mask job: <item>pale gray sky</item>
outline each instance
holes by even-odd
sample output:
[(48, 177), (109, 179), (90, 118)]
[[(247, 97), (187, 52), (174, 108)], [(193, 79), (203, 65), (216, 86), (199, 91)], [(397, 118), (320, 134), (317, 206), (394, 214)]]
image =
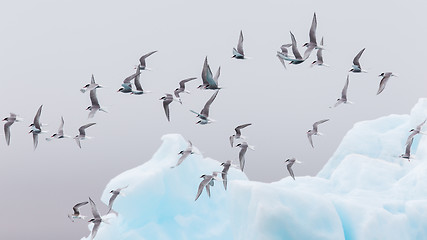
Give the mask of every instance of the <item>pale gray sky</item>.
[[(250, 122), (254, 124), (242, 131), (256, 150), (247, 152), (245, 171), (251, 180), (272, 182), (288, 176), (284, 163), (285, 158), (294, 156), (304, 163), (294, 167), (295, 176), (315, 175), (330, 157), (347, 131), (358, 121), (371, 119), (390, 114), (407, 114), (419, 97), (426, 97), (425, 49), (421, 43), (427, 36), (423, 18), (427, 4), (423, 1), (358, 1), (356, 5), (347, 1), (253, 1), (33, 1), (23, 0), (4, 3), (0, 9), (1, 46), (0, 73), (2, 88), (0, 114), (5, 118), (11, 111), (19, 114), (25, 120), (12, 126), (11, 146), (7, 147), (3, 135), (0, 139), (0, 181), (2, 185), (0, 235), (7, 239), (76, 239), (89, 234), (85, 220), (72, 224), (66, 216), (74, 204), (91, 196), (103, 211), (99, 198), (109, 179), (148, 160), (161, 144), (160, 137), (168, 133), (179, 133), (191, 141), (208, 157), (223, 161), (228, 159), (237, 160), (239, 149), (230, 148), (228, 139), (237, 125)], [(305, 63), (284, 69), (274, 54), (283, 43), (290, 43), (289, 31), (293, 32), (300, 48), (307, 40), (313, 12), (318, 14), (317, 38), (325, 37), (324, 60), (331, 68), (310, 68), (309, 63), (314, 60), (315, 54)], [(218, 121), (208, 126), (195, 125), (196, 119), (189, 109), (200, 111), (213, 92), (194, 89), (202, 82), (200, 76), (205, 55), (214, 71), (221, 66), (219, 85), (224, 87), (211, 107), (210, 116)], [(146, 60), (152, 71), (142, 72), (142, 86), (153, 93), (141, 96), (131, 96), (116, 92), (124, 78), (132, 74), (140, 56), (155, 49), (159, 51)], [(108, 87), (97, 91), (100, 104), (108, 109), (109, 113), (97, 113), (94, 119), (88, 120), (85, 108), (90, 105), (89, 94), (83, 94), (78, 90), (90, 80), (91, 73), (95, 75), (96, 81)], [(94, 139), (83, 142), (80, 150), (72, 139), (50, 142), (42, 140), (57, 130), (61, 116), (65, 116), (65, 134), (75, 136), (80, 126), (89, 122), (97, 122), (86, 133)], [(366, 50), (359, 62), (369, 71), (365, 74), (350, 74), (349, 99), (356, 104), (329, 109), (339, 97), (354, 56), (365, 46)], [(183, 96), (183, 106), (175, 102), (170, 105), (171, 123), (167, 122), (159, 98), (165, 93), (174, 91), (181, 79), (199, 77), (187, 85), (192, 94)], [(34, 152), (28, 128), (40, 104), (44, 105), (41, 119), (49, 133), (41, 136), (38, 148)], [(332, 119), (318, 128), (325, 136), (314, 137), (315, 150), (309, 145), (306, 134), (312, 123), (323, 118)], [(231, 58), (240, 30), (244, 30), (244, 50), (251, 59), (240, 61)], [(382, 94), (376, 97), (380, 72), (395, 71), (400, 77), (392, 78)], [(83, 214), (90, 216), (89, 208), (82, 210)]]

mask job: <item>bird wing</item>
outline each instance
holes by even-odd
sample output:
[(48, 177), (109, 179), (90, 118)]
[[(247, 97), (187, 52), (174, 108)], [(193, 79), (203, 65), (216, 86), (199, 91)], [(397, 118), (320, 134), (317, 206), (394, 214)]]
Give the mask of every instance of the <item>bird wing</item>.
[(342, 91), (341, 98), (343, 100), (347, 100), (347, 91), (349, 83), (349, 76), (347, 75), (346, 83), (345, 84)]
[(318, 64), (322, 64), (324, 63), (322, 53), (323, 50), (320, 48), (317, 50), (317, 62)]
[(40, 122), (40, 118), (43, 105), (41, 105), (38, 110), (34, 118), (34, 119), (33, 123), (35, 128), (40, 129), (41, 129)]
[(94, 222), (94, 225), (92, 229), (91, 238), (93, 240), (95, 237), (99, 228), (100, 224), (100, 222)]
[(234, 135), (231, 135), (229, 138), (231, 146), (232, 148), (234, 145)]
[(86, 124), (82, 126), (79, 128), (79, 132), (80, 136), (85, 136), (85, 129), (96, 124), (97, 123), (90, 123)]
[(210, 116), (209, 115), (209, 110), (210, 106), (215, 99), (219, 91), (220, 90), (216, 90), (216, 91), (206, 103), (204, 107), (201, 112), (201, 116), (202, 115), (206, 117)]
[(33, 131), (33, 141), (34, 149), (36, 149), (38, 144), (38, 134), (35, 134)]
[(212, 73), (208, 64), (207, 60), (207, 56), (206, 56), (204, 61), (203, 70), (202, 68), (202, 73), (201, 78), (202, 76), (202, 81), (203, 85), (207, 85), (209, 84), (208, 79), (207, 81), (208, 76), (212, 77)]
[(64, 120), (62, 116), (61, 117), (61, 123), (58, 130), (58, 135), (63, 136), (64, 134), (63, 128), (64, 126)]
[(239, 54), (244, 55), (243, 44), (243, 35), (241, 30), (240, 33), (239, 39), (238, 43), (237, 48), (238, 53), (241, 53)]
[(188, 156), (190, 153), (190, 152), (185, 151), (179, 159), (175, 167), (180, 165)]
[(10, 126), (15, 122), (9, 121), (4, 124), (4, 128), (5, 138), (8, 146), (10, 143)]
[(421, 131), (422, 126), (424, 125), (427, 119), (425, 120), (421, 123), (418, 125), (416, 129), (419, 131)]
[(146, 54), (140, 57), (139, 62), (140, 60), (140, 64), (143, 69), (147, 66), (146, 65), (145, 59), (151, 55), (157, 52), (158, 51), (153, 51), (151, 52)]
[(204, 187), (208, 185), (208, 184), (211, 179), (207, 178), (203, 178), (205, 179), (203, 180), (202, 181), (199, 185), (197, 194), (195, 200), (196, 201), (198, 199), (202, 192)]
[(304, 53), (304, 58), (303, 58), (304, 60), (308, 58), (311, 54), (312, 50), (313, 51), (315, 47), (314, 45), (309, 45)]
[(360, 64), (359, 60), (365, 49), (364, 47), (355, 57), (353, 60), (353, 64), (359, 67), (359, 69), (360, 67), (361, 69)]
[(389, 80), (390, 76), (391, 75), (383, 75), (385, 76), (381, 79), (378, 91), (377, 90), (377, 95), (381, 93), (385, 88), (388, 80)]
[(186, 83), (193, 80), (198, 79), (195, 77), (191, 77), (193, 78), (188, 78), (180, 81), (179, 84), (179, 85), (181, 89), (185, 89), (185, 83)]
[(75, 139), (77, 144), (80, 149), (81, 147), (80, 137), (76, 137)]
[(79, 209), (81, 206), (88, 204), (88, 201), (84, 201), (86, 202), (81, 202), (76, 204), (73, 208), (74, 213), (75, 215), (79, 215), (80, 214)]
[(313, 141), (312, 140), (312, 136), (311, 132), (308, 132), (307, 135), (309, 141), (312, 147), (314, 148)]
[(125, 78), (123, 82), (125, 84), (129, 84), (135, 77), (140, 75), (140, 72), (137, 72)]
[(293, 34), (291, 33), (293, 32), (290, 32), (291, 36), (292, 44), (292, 50), (294, 55), (296, 59), (300, 60), (303, 59), (297, 48), (297, 43)]
[(236, 127), (235, 130), (236, 134), (240, 136), (241, 135), (241, 131), (240, 130), (248, 126), (253, 125), (250, 123), (246, 124), (243, 124)]
[(170, 120), (169, 104), (174, 100), (171, 99), (165, 99), (163, 102), (163, 106), (166, 116), (168, 120), (169, 122)]
[(109, 209), (107, 213), (108, 214), (112, 209), (113, 202), (114, 202), (118, 195), (118, 194), (113, 193), (109, 200), (108, 209)]
[(218, 86), (218, 80), (220, 76), (220, 73), (221, 67), (219, 67), (216, 73), (216, 74), (213, 79), (215, 83), (215, 86), (213, 87), (217, 88)]
[(91, 79), (91, 83), (94, 84), (95, 84), (95, 82), (94, 75), (92, 73)]
[(292, 168), (291, 168), (293, 164), (293, 162), (291, 162), (287, 164), (287, 168), (289, 173), (294, 180), (295, 180), (294, 174)]
[(315, 47), (317, 44), (316, 36), (317, 22), (316, 13), (314, 13), (314, 14), (311, 27), (309, 33), (309, 35), (310, 43), (314, 44)]
[(325, 119), (318, 121), (313, 124), (313, 131), (316, 132), (317, 132), (318, 126), (318, 125), (323, 123), (327, 121), (329, 121), (329, 119)]
[(242, 171), (243, 171), (245, 163), (245, 154), (247, 150), (247, 146), (242, 146), (240, 151), (239, 153), (239, 157), (240, 167)]
[(96, 88), (92, 90), (90, 90), (90, 98), (92, 106), (95, 106), (100, 107), (96, 94)]
[(96, 206), (96, 205), (90, 197), (89, 198), (90, 203), (91, 207), (91, 210), (94, 217), (95, 218), (101, 218)]
[(405, 153), (405, 155), (410, 156), (410, 149), (412, 145), (413, 141), (413, 138), (409, 139), (411, 140), (408, 139), (409, 142), (408, 143), (406, 146)]

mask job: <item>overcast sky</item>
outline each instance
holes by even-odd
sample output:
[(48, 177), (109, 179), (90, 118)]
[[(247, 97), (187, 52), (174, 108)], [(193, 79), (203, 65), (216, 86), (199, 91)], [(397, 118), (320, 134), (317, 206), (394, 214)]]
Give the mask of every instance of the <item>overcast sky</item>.
[[(161, 143), (161, 136), (168, 133), (180, 133), (202, 151), (204, 155), (221, 161), (237, 160), (239, 149), (230, 147), (228, 139), (236, 126), (245, 123), (254, 123), (242, 131), (250, 145), (255, 145), (256, 151), (247, 151), (245, 171), (251, 180), (270, 182), (289, 176), (283, 161), (292, 155), (304, 163), (294, 166), (295, 176), (315, 175), (333, 153), (348, 130), (357, 122), (391, 114), (407, 114), (419, 97), (426, 97), (425, 47), (423, 42), (427, 36), (424, 16), (427, 3), (423, 1), (339, 1), (166, 1), (22, 1), (5, 1), (0, 9), (0, 76), (2, 83), (0, 115), (4, 118), (11, 112), (19, 114), (25, 121), (13, 124), (10, 147), (6, 145), (3, 135), (0, 139), (0, 180), (2, 184), (0, 235), (6, 239), (78, 239), (89, 234), (86, 221), (71, 223), (67, 217), (75, 203), (86, 200), (89, 195), (98, 203), (100, 211), (107, 210), (98, 200), (109, 179), (150, 159)], [(302, 65), (289, 65), (286, 71), (275, 56), (282, 44), (290, 43), (290, 30), (294, 33), (301, 52), (303, 44), (308, 41), (308, 33), (314, 11), (318, 19), (317, 38), (325, 37), (324, 61), (332, 67), (309, 67), (316, 53)], [(201, 82), (201, 72), (205, 55), (214, 73), (221, 66), (219, 85), (223, 87), (210, 109), (210, 116), (218, 122), (204, 126), (195, 125), (197, 119), (189, 110), (199, 111), (214, 92), (195, 89)], [(139, 96), (116, 93), (124, 78), (132, 74), (140, 56), (154, 50), (159, 50), (146, 60), (151, 71), (143, 71), (141, 78), (143, 87), (153, 93)], [(329, 109), (340, 95), (353, 58), (363, 48), (367, 48), (360, 61), (368, 74), (350, 74), (349, 100), (356, 104)], [(174, 101), (170, 106), (171, 122), (167, 122), (159, 98), (165, 93), (172, 93), (179, 81), (189, 77), (199, 78), (187, 85), (192, 94), (182, 96), (183, 106)], [(83, 142), (80, 150), (72, 139), (48, 142), (43, 139), (57, 131), (62, 115), (65, 120), (66, 135), (76, 136), (79, 126), (91, 122), (97, 122), (86, 133), (93, 138)], [(107, 87), (97, 91), (100, 105), (108, 109), (109, 113), (98, 112), (93, 119), (88, 119), (89, 93), (83, 94), (78, 90), (90, 81), (91, 74), (95, 75), (96, 82)], [(41, 103), (43, 107), (41, 119), (49, 133), (41, 135), (38, 148), (34, 151), (28, 127)], [(332, 119), (318, 128), (325, 136), (314, 137), (314, 150), (309, 144), (305, 133), (314, 122), (326, 118)], [(240, 29), (244, 36), (244, 47), (248, 60), (232, 60), (232, 48), (236, 46)], [(393, 71), (400, 76), (391, 79), (383, 93), (376, 97), (381, 72)], [(91, 216), (87, 207), (82, 214)]]

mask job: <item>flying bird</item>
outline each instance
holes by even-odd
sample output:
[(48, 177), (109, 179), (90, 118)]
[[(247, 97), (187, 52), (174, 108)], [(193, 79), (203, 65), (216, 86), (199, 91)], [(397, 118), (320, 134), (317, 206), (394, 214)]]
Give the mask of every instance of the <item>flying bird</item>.
[(159, 100), (163, 100), (163, 107), (168, 121), (170, 121), (170, 116), (169, 105), (174, 99), (172, 95), (173, 94), (166, 94), (166, 95), (160, 98)]
[(138, 75), (138, 78), (140, 74), (139, 67), (137, 71), (137, 72), (125, 78), (121, 86), (117, 91), (117, 92), (128, 93), (132, 93), (132, 90), (131, 81), (137, 77)]
[(310, 55), (312, 51), (316, 48), (318, 48), (316, 37), (317, 22), (316, 13), (314, 13), (312, 21), (312, 24), (310, 28), (309, 35), (309, 42), (304, 44), (303, 46), (307, 48), (304, 54), (304, 59), (307, 59)]
[(218, 80), (220, 75), (220, 71), (221, 67), (219, 67), (217, 71), (215, 76), (213, 76), (212, 72), (209, 65), (207, 61), (207, 56), (206, 56), (204, 61), (204, 65), (202, 71), (202, 76), (201, 74), (202, 80), (202, 85), (198, 86), (199, 89), (214, 89), (212, 90), (220, 89), (220, 87), (218, 85)]
[(177, 88), (174, 90), (174, 94), (175, 96), (182, 105), (181, 97), (180, 99), (180, 93), (184, 92), (187, 93), (191, 93), (185, 89), (185, 83), (186, 83), (193, 80), (198, 79), (194, 77), (191, 78), (188, 78), (180, 81), (179, 84), (179, 88)]
[(86, 110), (90, 110), (90, 114), (89, 112), (88, 118), (93, 118), (97, 111), (100, 111), (107, 112), (107, 111), (100, 107), (100, 105), (97, 98), (96, 92), (96, 88), (91, 90), (90, 89), (90, 94), (91, 106), (87, 107)]
[(91, 78), (91, 82), (87, 84), (81, 89), (79, 90), (83, 93), (86, 93), (84, 92), (92, 90), (96, 88), (100, 88), (104, 87), (100, 85), (95, 82), (94, 75), (92, 74)]
[(315, 135), (323, 135), (319, 132), (318, 131), (318, 125), (323, 123), (329, 121), (329, 119), (324, 119), (319, 121), (318, 121), (313, 124), (313, 128), (307, 131), (307, 136), (312, 147), (314, 148), (313, 142), (312, 140), (312, 136)]
[(76, 142), (80, 149), (81, 147), (81, 143), (80, 141), (85, 139), (90, 138), (86, 136), (85, 130), (89, 127), (94, 125), (97, 123), (90, 123), (85, 125), (84, 125), (79, 128), (79, 134), (74, 137), (74, 138), (76, 141)]
[(210, 186), (214, 186), (214, 181), (212, 180), (216, 180), (217, 174), (219, 172), (213, 172), (213, 174), (211, 175), (203, 175), (199, 178), (203, 178), (202, 182), (199, 184), (198, 191), (196, 196), (195, 201), (198, 199), (201, 194), (203, 190), (203, 188), (206, 188), (206, 191), (209, 197), (210, 197)]
[(252, 150), (254, 150), (254, 147), (249, 145), (248, 144), (247, 142), (244, 142), (237, 144), (236, 147), (240, 147), (241, 149), (239, 153), (239, 158), (241, 172), (242, 170), (242, 173), (245, 165), (245, 154), (248, 148)]
[(81, 207), (89, 203), (87, 202), (89, 201), (84, 201), (86, 202), (81, 202), (76, 204), (73, 208), (73, 214), (68, 214), (68, 218), (73, 222), (74, 222), (74, 219), (83, 219), (86, 217), (82, 215), (81, 216), (79, 209)]
[(88, 222), (92, 222), (94, 225), (92, 229), (91, 235), (91, 239), (94, 239), (96, 235), (100, 225), (103, 221), (99, 213), (95, 204), (91, 198), (89, 196), (89, 199), (91, 207), (93, 218), (88, 221)]
[(240, 31), (239, 40), (238, 39), (237, 51), (236, 48), (233, 48), (233, 54), (232, 58), (241, 59), (245, 59), (245, 56), (243, 48), (243, 36), (242, 31)]
[(283, 44), (281, 47), (281, 51), (279, 52), (278, 50), (276, 55), (286, 70), (286, 68), (287, 68), (285, 63), (284, 60), (286, 60), (290, 58), (288, 54), (288, 52), (287, 48), (292, 46), (292, 44)]
[(112, 209), (113, 204), (118, 195), (120, 194), (122, 190), (128, 187), (129, 186), (124, 186), (126, 187), (118, 188), (115, 190), (111, 190), (110, 192), (112, 195), (109, 200), (108, 209), (109, 209), (107, 213), (108, 215)]
[(364, 70), (362, 70), (359, 60), (365, 49), (364, 47), (355, 57), (353, 60), (352, 70), (351, 68), (350, 71), (351, 72), (358, 73), (363, 72), (367, 72)]
[(146, 54), (140, 57), (139, 62), (141, 63), (138, 66), (139, 69), (142, 70), (149, 70), (146, 66), (146, 61), (145, 59), (151, 55), (157, 52), (158, 51), (153, 51), (151, 52)]
[(225, 163), (221, 163), (221, 166), (223, 166), (223, 169), (221, 173), (223, 181), (223, 184), (226, 191), (227, 189), (227, 177), (229, 169), (231, 165), (231, 161), (229, 160), (228, 159)]
[(9, 147), (10, 141), (10, 129), (11, 125), (15, 122), (19, 122), (21, 120), (18, 120), (17, 115), (13, 113), (10, 113), (9, 117), (4, 118), (3, 121), (7, 121), (6, 122), (4, 125), (4, 130), (6, 142)]
[(63, 126), (64, 128), (64, 120), (62, 116), (61, 118), (61, 122), (57, 133), (54, 133), (50, 138), (46, 138), (47, 141), (49, 141), (53, 139), (57, 139), (68, 138), (70, 137), (66, 135), (64, 135)]
[(215, 99), (219, 91), (220, 90), (217, 90), (206, 103), (204, 107), (201, 111), (200, 114), (192, 110), (189, 110), (192, 112), (196, 114), (201, 119), (195, 124), (200, 124), (204, 125), (213, 122), (214, 120), (209, 118), (209, 110), (210, 106)]
[(408, 137), (407, 142), (406, 140), (406, 145), (408, 145), (412, 139), (416, 136), (414, 135), (420, 134), (424, 134), (421, 130), (422, 127), (425, 123), (427, 119), (425, 120), (421, 123), (418, 125), (417, 126), (415, 129), (411, 129), (410, 131), (411, 133)]
[(234, 147), (234, 140), (241, 139), (246, 139), (241, 135), (241, 131), (240, 130), (248, 126), (252, 125), (253, 124), (250, 123), (246, 124), (240, 125), (235, 128), (235, 132), (237, 132), (229, 137), (229, 138), (231, 146), (232, 147)]
[(291, 159), (287, 159), (286, 158), (285, 163), (287, 163), (287, 169), (291, 177), (295, 180), (295, 178), (292, 168), (292, 166), (295, 162), (300, 163), (302, 163), (294, 158), (289, 158)]
[(32, 124), (30, 124), (31, 129), (29, 133), (31, 133), (33, 134), (33, 138), (34, 150), (37, 148), (38, 142), (38, 134), (42, 133), (41, 125), (40, 120), (41, 113), (43, 105), (41, 105), (38, 110), (35, 116)]
[(188, 156), (194, 153), (192, 150), (192, 142), (190, 141), (188, 141), (188, 145), (186, 149), (179, 152), (178, 155), (182, 155), (181, 156), (178, 160), (177, 164), (171, 168), (173, 168), (179, 166)]
[(347, 75), (346, 83), (345, 84), (341, 94), (341, 98), (338, 98), (336, 103), (335, 103), (334, 107), (336, 107), (342, 103), (346, 104), (349, 103), (353, 103), (347, 100), (347, 91), (349, 83), (349, 76)]
[(410, 154), (412, 144), (413, 142), (413, 138), (411, 138), (407, 144), (405, 149), (405, 153), (400, 155), (399, 157), (402, 158), (408, 159), (409, 162), (411, 158), (411, 152)]
[[(322, 51), (323, 53), (323, 48), (318, 48), (317, 53), (317, 60), (313, 61), (311, 66), (316, 65), (320, 66), (324, 66), (328, 67), (330, 65), (325, 64), (323, 58)], [(321, 40), (321, 44), (323, 47), (323, 36)]]
[(384, 72), (379, 75), (379, 76), (383, 78), (381, 79), (380, 83), (379, 88), (377, 92), (377, 95), (381, 93), (385, 88), (387, 83), (391, 76), (397, 76), (395, 75), (391, 72)]

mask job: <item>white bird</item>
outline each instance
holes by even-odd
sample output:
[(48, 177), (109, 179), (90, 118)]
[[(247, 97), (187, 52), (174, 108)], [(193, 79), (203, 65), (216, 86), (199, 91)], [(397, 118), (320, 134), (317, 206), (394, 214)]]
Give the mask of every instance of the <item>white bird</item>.
[(6, 142), (9, 147), (10, 141), (10, 127), (14, 122), (18, 122), (21, 120), (18, 120), (17, 115), (13, 113), (10, 113), (9, 117), (4, 118), (3, 121), (7, 121), (6, 122), (4, 125), (4, 130)]
[(54, 133), (50, 138), (46, 138), (47, 141), (49, 141), (53, 139), (57, 139), (68, 138), (70, 137), (66, 135), (64, 135), (63, 126), (64, 128), (64, 120), (62, 116), (61, 118), (61, 122), (57, 133)]
[(191, 77), (193, 78), (188, 78), (180, 81), (179, 84), (179, 88), (177, 88), (174, 90), (174, 94), (175, 96), (182, 105), (182, 102), (180, 97), (180, 93), (184, 92), (186, 93), (190, 93), (189, 91), (185, 90), (185, 83), (186, 83), (193, 80), (198, 79), (195, 77)]
[(364, 70), (362, 70), (359, 60), (365, 49), (364, 47), (355, 57), (353, 60), (352, 70), (351, 68), (350, 71), (351, 72), (358, 73), (363, 72), (367, 72)]
[(170, 121), (170, 116), (169, 105), (174, 99), (172, 95), (173, 94), (166, 94), (166, 95), (160, 98), (159, 100), (163, 100), (163, 107), (168, 121)]
[(383, 78), (381, 79), (380, 83), (379, 88), (377, 92), (377, 95), (381, 93), (385, 88), (387, 83), (390, 78), (390, 77), (395, 76), (397, 76), (392, 73), (393, 72), (384, 72), (379, 75), (379, 76)]
[(206, 191), (209, 197), (210, 197), (210, 186), (214, 186), (214, 181), (212, 180), (216, 180), (217, 174), (219, 172), (213, 172), (213, 174), (211, 175), (203, 175), (199, 178), (203, 178), (202, 182), (199, 184), (198, 191), (196, 196), (195, 201), (198, 199), (201, 194), (203, 190), (203, 188), (206, 188)]
[(87, 202), (89, 201), (84, 201), (86, 202), (81, 202), (76, 204), (73, 208), (73, 214), (68, 214), (68, 218), (73, 222), (74, 222), (74, 219), (83, 219), (86, 217), (82, 215), (81, 216), (79, 209), (81, 207), (89, 203)]
[(229, 160), (228, 159), (225, 163), (221, 163), (221, 166), (223, 166), (223, 169), (221, 173), (223, 181), (223, 184), (226, 191), (227, 189), (227, 177), (229, 169), (231, 165), (231, 161)]
[(415, 135), (420, 134), (424, 134), (421, 130), (422, 127), (425, 123), (427, 119), (425, 120), (421, 123), (418, 125), (417, 126), (415, 129), (411, 129), (410, 131), (411, 133), (408, 137), (406, 143), (407, 146), (412, 140), (415, 136)]
[(99, 111), (108, 112), (102, 108), (101, 107), (98, 101), (96, 94), (96, 88), (91, 90), (90, 89), (90, 94), (91, 106), (87, 107), (86, 110), (90, 110), (90, 114), (89, 112), (88, 118), (93, 118), (97, 111)]
[(342, 98), (338, 98), (336, 103), (335, 103), (334, 107), (336, 107), (342, 103), (346, 104), (349, 103), (353, 103), (349, 101), (348, 102), (347, 95), (347, 91), (349, 83), (349, 76), (347, 75), (346, 83), (345, 84), (342, 90), (341, 97)]
[(151, 52), (146, 54), (140, 57), (139, 62), (141, 63), (138, 66), (139, 69), (142, 70), (149, 70), (146, 66), (146, 61), (145, 59), (151, 55), (157, 52), (158, 51), (153, 51)]
[(209, 110), (210, 106), (215, 99), (219, 91), (220, 90), (217, 90), (206, 103), (204, 107), (201, 111), (200, 114), (192, 110), (189, 110), (192, 112), (196, 114), (201, 119), (195, 124), (200, 124), (204, 125), (213, 122), (214, 120), (209, 118)]
[(300, 163), (302, 163), (294, 158), (289, 158), (291, 159), (287, 159), (286, 158), (285, 163), (287, 163), (287, 169), (291, 177), (295, 180), (295, 178), (292, 168), (292, 166), (295, 162)]
[(307, 59), (310, 55), (312, 51), (316, 48), (318, 48), (316, 37), (317, 22), (316, 13), (314, 13), (312, 21), (312, 24), (310, 28), (309, 35), (309, 42), (304, 44), (303, 46), (307, 48), (304, 54), (304, 59)]
[(237, 51), (236, 48), (233, 48), (233, 54), (232, 58), (241, 59), (245, 59), (245, 56), (243, 48), (243, 36), (242, 31), (240, 31), (239, 40), (238, 39)]
[(92, 211), (93, 218), (88, 221), (88, 222), (92, 222), (94, 225), (92, 229), (91, 235), (91, 239), (94, 239), (96, 235), (98, 230), (101, 223), (102, 222), (104, 221), (101, 217), (99, 213), (95, 204), (91, 198), (89, 196), (89, 199)]
[(250, 123), (246, 124), (240, 125), (235, 128), (235, 132), (237, 132), (229, 137), (229, 138), (231, 146), (232, 147), (234, 147), (234, 140), (241, 139), (246, 139), (241, 135), (241, 131), (240, 130), (248, 126), (252, 125), (253, 124)]
[(205, 59), (201, 77), (202, 77), (202, 85), (199, 85), (198, 88), (205, 89), (214, 89), (212, 90), (220, 89), (220, 87), (218, 85), (218, 80), (220, 75), (220, 71), (221, 67), (219, 67), (217, 71), (215, 76), (213, 76), (212, 72), (209, 65), (207, 61), (207, 57), (206, 55)]
[(42, 133), (41, 125), (40, 120), (41, 113), (43, 105), (41, 105), (38, 110), (35, 116), (32, 124), (30, 124), (31, 129), (29, 133), (32, 133), (33, 137), (34, 151), (37, 147), (38, 143), (38, 134)]
[(242, 173), (245, 165), (245, 154), (248, 148), (252, 150), (254, 150), (254, 147), (249, 145), (248, 144), (247, 142), (244, 142), (237, 144), (236, 147), (240, 147), (241, 149), (239, 153), (239, 158), (241, 172), (242, 170)]
[(190, 141), (188, 141), (188, 145), (186, 149), (179, 152), (178, 155), (182, 155), (181, 156), (178, 160), (177, 164), (171, 168), (173, 168), (179, 166), (188, 156), (194, 153), (192, 149), (192, 142)]
[(318, 125), (323, 123), (329, 121), (329, 119), (324, 119), (319, 121), (318, 121), (313, 124), (313, 128), (307, 131), (307, 136), (312, 147), (314, 148), (313, 142), (312, 140), (312, 136), (315, 135), (323, 135), (319, 132), (318, 131)]
[(96, 88), (100, 88), (104, 87), (100, 85), (95, 82), (94, 75), (92, 74), (91, 78), (91, 82), (87, 84), (81, 89), (79, 90), (83, 93), (86, 93), (84, 92), (92, 90)]
[(120, 194), (122, 190), (128, 187), (129, 186), (124, 186), (126, 187), (118, 188), (115, 190), (111, 190), (110, 192), (112, 195), (109, 200), (108, 209), (109, 209), (107, 213), (108, 215), (112, 209), (113, 204), (118, 195)]
[(76, 141), (76, 142), (80, 149), (81, 147), (81, 142), (79, 141), (90, 138), (86, 136), (85, 129), (96, 124), (97, 123), (89, 123), (84, 125), (79, 128), (79, 134), (74, 137), (74, 138)]
[(413, 138), (411, 138), (407, 144), (405, 149), (405, 153), (400, 155), (399, 157), (402, 158), (408, 159), (409, 162), (412, 157), (411, 156), (410, 150), (411, 152), (411, 147), (413, 142)]

